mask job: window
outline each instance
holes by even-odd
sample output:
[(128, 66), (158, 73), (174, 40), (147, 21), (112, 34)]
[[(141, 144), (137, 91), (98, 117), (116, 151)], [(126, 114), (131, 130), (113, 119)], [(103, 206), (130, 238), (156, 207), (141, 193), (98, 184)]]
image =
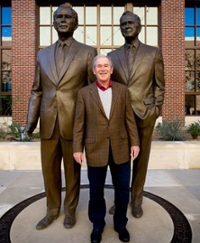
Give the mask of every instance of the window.
[(11, 106), (12, 98), (11, 93), (12, 89), (11, 74), (11, 47), (12, 37), (11, 16), (11, 7), (9, 6), (1, 6), (0, 4), (0, 34), (1, 38), (0, 47), (0, 64), (1, 62), (0, 69), (0, 116), (10, 116), (11, 114)]
[(186, 115), (200, 115), (200, 7), (186, 7), (185, 10), (185, 90), (186, 94), (185, 99), (185, 109)]
[(142, 42), (153, 46), (158, 46), (158, 8), (156, 7), (150, 7), (144, 6), (146, 7), (135, 7), (133, 8), (133, 12), (138, 15), (141, 19), (142, 28), (139, 38)]
[[(79, 21), (79, 25), (78, 29), (74, 33), (74, 37), (76, 40), (94, 47), (97, 48), (98, 53), (105, 54), (114, 49), (115, 49), (124, 44), (124, 39), (121, 33), (119, 25), (119, 20), (123, 12), (127, 9), (131, 9), (135, 13), (140, 16), (142, 23), (142, 30), (139, 37), (141, 41), (150, 45), (158, 46), (158, 7), (146, 7), (148, 6), (134, 7), (130, 2), (126, 5), (120, 6), (109, 5), (111, 6), (100, 6), (102, 5), (88, 6), (84, 5), (80, 6), (72, 6), (78, 14)], [(41, 5), (40, 9), (39, 32), (40, 36), (39, 41), (40, 45), (39, 48), (43, 48), (43, 47), (51, 44), (57, 40), (57, 34), (53, 26), (53, 13), (57, 7), (42, 7)]]

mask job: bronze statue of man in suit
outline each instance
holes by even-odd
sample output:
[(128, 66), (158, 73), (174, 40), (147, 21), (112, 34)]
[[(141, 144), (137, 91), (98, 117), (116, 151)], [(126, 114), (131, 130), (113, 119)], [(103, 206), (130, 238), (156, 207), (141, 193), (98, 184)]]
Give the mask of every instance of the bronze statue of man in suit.
[(75, 217), (75, 213), (78, 202), (80, 186), (80, 165), (74, 162), (72, 145), (76, 98), (78, 90), (94, 80), (91, 63), (96, 54), (96, 49), (78, 42), (73, 38), (73, 34), (78, 26), (78, 17), (76, 12), (66, 4), (63, 4), (58, 7), (54, 14), (54, 27), (58, 34), (59, 39), (53, 44), (48, 47), (43, 49), (38, 52), (37, 59), (36, 73), (30, 96), (27, 119), (27, 124), (25, 128), (25, 133), (31, 135), (37, 125), (38, 120), (40, 117), (41, 154), (42, 167), (47, 203), (47, 209), (46, 216), (35, 226), (39, 230), (46, 228), (59, 216), (61, 204), (61, 191), (62, 187), (61, 174), (61, 161), (63, 161), (66, 185), (66, 193), (64, 201), (64, 208), (65, 218), (63, 223), (65, 228), (70, 228), (74, 226), (76, 221)]
[(125, 11), (120, 18), (120, 26), (121, 32), (125, 39), (125, 44), (119, 48), (107, 54), (112, 58), (114, 69), (112, 79), (127, 86), (130, 92), (131, 98), (132, 108), (135, 114), (136, 120), (140, 141), (140, 153), (134, 162), (133, 167), (131, 191), (131, 197), (132, 215), (137, 218), (140, 218), (143, 214), (142, 206), (143, 196), (143, 191), (147, 170), (151, 146), (152, 134), (156, 120), (160, 114), (164, 98), (164, 89), (165, 85), (164, 78), (164, 68), (162, 55), (160, 49), (142, 43), (138, 40), (138, 36), (141, 30), (141, 20), (137, 15), (129, 11)]

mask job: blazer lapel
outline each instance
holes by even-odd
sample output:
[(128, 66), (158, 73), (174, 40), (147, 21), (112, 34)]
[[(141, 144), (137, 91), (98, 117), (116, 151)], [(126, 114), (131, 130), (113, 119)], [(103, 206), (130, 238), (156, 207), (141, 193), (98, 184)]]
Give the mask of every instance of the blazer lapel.
[(102, 104), (98, 91), (98, 89), (96, 83), (97, 82), (95, 82), (91, 84), (90, 87), (90, 91), (93, 98), (95, 102), (102, 112), (105, 117), (107, 118)]
[(54, 43), (45, 50), (46, 52), (46, 56), (45, 54), (42, 58), (44, 57), (43, 64), (43, 68), (45, 69), (46, 67), (46, 72), (50, 79), (51, 80), (56, 84), (57, 76), (57, 72), (55, 62), (54, 52), (55, 52), (56, 43)]
[(118, 68), (122, 69), (123, 72), (125, 77), (126, 77), (126, 81), (128, 82), (129, 78), (128, 73), (128, 69), (127, 67), (125, 54), (124, 49), (124, 45), (122, 46), (118, 49), (117, 50), (117, 56), (119, 61), (119, 65), (120, 64)]
[(119, 93), (118, 84), (114, 82), (113, 81), (112, 88), (112, 101), (111, 105), (110, 118), (111, 120), (111, 117), (114, 111), (116, 103), (117, 103), (117, 101)]
[(131, 80), (135, 72), (142, 61), (143, 57), (144, 58), (146, 51), (146, 46), (144, 45), (140, 42), (140, 43), (135, 59), (132, 70), (130, 77), (130, 81)]

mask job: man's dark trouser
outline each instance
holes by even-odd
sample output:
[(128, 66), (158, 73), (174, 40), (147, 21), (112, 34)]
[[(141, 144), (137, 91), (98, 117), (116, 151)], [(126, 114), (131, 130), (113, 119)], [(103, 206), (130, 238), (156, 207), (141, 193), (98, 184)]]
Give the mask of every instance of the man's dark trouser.
[[(111, 151), (110, 149), (109, 165), (112, 177), (112, 181), (114, 186), (115, 194), (115, 205), (116, 207), (114, 217), (114, 227), (117, 231), (125, 228), (128, 220), (126, 216), (129, 199), (129, 194), (130, 172), (130, 162), (123, 163), (118, 165), (114, 163)], [(88, 212), (89, 218), (92, 223), (94, 228), (102, 231), (105, 225), (106, 205), (104, 197), (104, 188), (107, 170), (108, 166), (100, 167), (94, 167), (88, 166), (88, 176), (90, 187), (90, 196)]]

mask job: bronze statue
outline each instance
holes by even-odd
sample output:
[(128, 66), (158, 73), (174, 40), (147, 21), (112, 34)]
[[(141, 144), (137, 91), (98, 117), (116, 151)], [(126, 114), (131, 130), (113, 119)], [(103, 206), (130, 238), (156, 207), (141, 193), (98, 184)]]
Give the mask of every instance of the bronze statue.
[(78, 90), (94, 80), (91, 63), (96, 54), (96, 49), (78, 42), (73, 38), (73, 34), (78, 26), (78, 18), (77, 14), (72, 8), (65, 4), (58, 7), (54, 14), (54, 27), (56, 30), (59, 38), (57, 42), (39, 51), (37, 57), (36, 73), (30, 96), (27, 119), (27, 124), (25, 128), (25, 133), (31, 135), (37, 125), (38, 120), (40, 117), (41, 154), (41, 161), (47, 201), (47, 209), (46, 216), (35, 226), (39, 230), (46, 228), (59, 216), (61, 204), (61, 191), (62, 187), (61, 174), (61, 161), (63, 161), (66, 185), (66, 193), (64, 201), (64, 208), (65, 218), (63, 223), (65, 228), (70, 228), (74, 226), (76, 221), (75, 216), (76, 209), (78, 202), (80, 186), (80, 165), (74, 162), (72, 146), (74, 120), (76, 99)]
[[(141, 20), (137, 15), (129, 11), (125, 11), (120, 18), (120, 26), (121, 32), (125, 39), (125, 44), (116, 50), (115, 50), (107, 54), (112, 58), (114, 69), (112, 79), (127, 86), (130, 92), (132, 103), (132, 108), (135, 114), (136, 120), (140, 141), (140, 153), (133, 164), (131, 191), (131, 197), (132, 215), (137, 218), (140, 218), (143, 214), (142, 204), (143, 198), (143, 191), (147, 170), (151, 146), (152, 134), (156, 120), (160, 114), (164, 98), (164, 90), (165, 86), (164, 77), (164, 67), (162, 55), (160, 50), (161, 49), (144, 44), (139, 41), (138, 36), (141, 30)], [(109, 211), (113, 214), (113, 208)]]
[(88, 208), (88, 215), (90, 220), (93, 224), (93, 230), (91, 234), (91, 243), (100, 243), (102, 235), (105, 225), (106, 205), (104, 197), (104, 187), (107, 169), (109, 165), (115, 190), (115, 202), (116, 208), (114, 218), (113, 217), (115, 231), (119, 233), (119, 239), (124, 242), (129, 242), (130, 238), (129, 233), (126, 228), (126, 225), (128, 220), (126, 216), (129, 199), (130, 169), (130, 154), (133, 160), (138, 156), (139, 150), (139, 141), (137, 129), (134, 116), (132, 110), (128, 89), (124, 85), (114, 82), (110, 79), (113, 68), (112, 63), (109, 57), (103, 55), (95, 56), (93, 63), (93, 70), (97, 78), (96, 83), (91, 84), (79, 90), (77, 100), (74, 131), (73, 147), (75, 160), (82, 165), (83, 161), (83, 151), (85, 146), (90, 193), (90, 198)]

